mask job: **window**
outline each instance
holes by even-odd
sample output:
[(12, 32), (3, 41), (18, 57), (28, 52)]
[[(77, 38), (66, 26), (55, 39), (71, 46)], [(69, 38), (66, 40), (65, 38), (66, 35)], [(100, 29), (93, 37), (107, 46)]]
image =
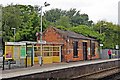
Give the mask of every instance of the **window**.
[(39, 46), (35, 46), (34, 49), (34, 56), (36, 57), (40, 56), (40, 47)]
[(52, 56), (52, 52), (44, 52), (43, 56)]
[(59, 52), (53, 52), (53, 56), (59, 56)]
[(78, 57), (78, 49), (77, 51), (78, 47), (78, 41), (74, 41), (73, 46), (73, 57)]
[(31, 56), (33, 52), (32, 51), (32, 47), (27, 47), (27, 57), (31, 57)]

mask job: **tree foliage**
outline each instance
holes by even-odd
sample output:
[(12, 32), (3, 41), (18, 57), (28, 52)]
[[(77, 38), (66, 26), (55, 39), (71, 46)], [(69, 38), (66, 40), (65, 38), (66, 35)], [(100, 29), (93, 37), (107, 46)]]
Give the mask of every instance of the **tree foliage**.
[(83, 34), (84, 36), (91, 37), (98, 39), (99, 39), (99, 35), (100, 36), (98, 32), (94, 31), (92, 28), (85, 25), (80, 25), (76, 27), (72, 27), (68, 29), (70, 30), (80, 34)]
[[(94, 31), (99, 32), (100, 35), (104, 37), (101, 37), (101, 44), (102, 42), (104, 46), (102, 47), (107, 48), (115, 48), (115, 45), (119, 44), (120, 46), (120, 41), (119, 43), (120, 39), (119, 38), (120, 34), (119, 36), (120, 32), (120, 27), (119, 26), (114, 24), (111, 22), (102, 21), (98, 21), (94, 27), (93, 26)], [(101, 33), (100, 31), (101, 29)]]
[[(92, 20), (89, 20), (89, 16), (86, 14), (81, 14), (80, 11), (75, 10), (77, 9), (71, 9), (67, 11), (68, 10), (63, 10), (56, 8), (57, 9), (52, 9), (48, 11), (45, 11), (43, 17), (42, 15), (43, 23), (43, 30), (44, 30), (49, 26), (55, 26), (60, 29), (65, 30), (70, 30), (80, 34), (86, 35), (84, 36), (95, 38), (101, 42), (99, 43), (103, 43), (103, 48), (115, 48), (115, 45), (119, 44), (120, 46), (120, 26), (117, 25), (112, 23), (112, 22), (103, 21), (99, 21), (95, 24), (94, 25)], [(39, 9), (37, 6), (25, 5), (11, 5), (13, 4), (9, 5), (4, 7), (2, 7), (2, 23), (2, 29), (4, 42), (7, 41), (12, 41), (14, 40), (13, 36), (14, 36), (12, 28), (16, 28), (15, 41), (36, 41), (36, 35), (35, 37), (36, 32), (40, 32), (40, 18)]]
[(2, 22), (3, 24), (2, 25), (3, 31), (4, 41), (13, 41), (13, 36), (14, 36), (12, 28), (16, 28), (16, 35), (15, 33), (16, 39), (15, 37), (16, 41), (27, 40), (34, 40), (36, 39), (35, 34), (37, 32), (41, 29), (39, 27), (40, 21), (38, 15), (35, 11), (34, 7), (30, 5), (26, 6), (27, 5), (8, 5), (10, 6), (3, 7), (3, 15), (2, 19), (3, 17)]
[(21, 12), (20, 13), (19, 8), (12, 5), (10, 5), (6, 7), (3, 7), (2, 12), (3, 10), (2, 17), (2, 26), (3, 34), (4, 38), (3, 36), (5, 42), (6, 41), (10, 41), (11, 37), (12, 39), (13, 33), (13, 32), (11, 28), (13, 27), (17, 29), (22, 25), (22, 21), (20, 16)]
[[(52, 9), (48, 11), (47, 10), (44, 14), (45, 19), (51, 23), (53, 23), (50, 25), (54, 25), (58, 26), (59, 25), (67, 27), (70, 26), (68, 27), (72, 26), (85, 25), (91, 26), (93, 22), (90, 20), (89, 21), (89, 16), (86, 14), (80, 14), (80, 11), (78, 11), (75, 9), (71, 9), (67, 11), (68, 10), (63, 10), (56, 8), (57, 9)], [(66, 24), (68, 25), (65, 25)]]

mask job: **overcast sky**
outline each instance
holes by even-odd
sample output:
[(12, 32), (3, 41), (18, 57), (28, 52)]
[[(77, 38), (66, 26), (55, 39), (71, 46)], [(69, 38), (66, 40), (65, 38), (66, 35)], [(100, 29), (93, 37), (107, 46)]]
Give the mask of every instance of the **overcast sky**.
[(76, 8), (76, 9), (81, 11), (81, 13), (85, 13), (89, 15), (90, 20), (94, 20), (92, 21), (97, 22), (99, 20), (104, 20), (115, 23), (116, 25), (118, 22), (118, 3), (120, 0), (0, 0), (0, 4), (5, 5), (13, 3), (13, 4), (17, 4), (32, 5), (38, 5), (40, 6), (44, 4), (44, 2), (47, 2), (51, 4), (49, 7), (45, 7), (44, 10), (49, 10), (53, 8), (59, 8), (65, 10), (69, 10), (71, 8)]

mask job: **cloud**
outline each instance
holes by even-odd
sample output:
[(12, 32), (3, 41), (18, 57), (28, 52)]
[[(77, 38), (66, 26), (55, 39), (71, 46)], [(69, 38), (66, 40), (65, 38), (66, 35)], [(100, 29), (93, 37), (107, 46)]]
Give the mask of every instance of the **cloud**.
[(91, 19), (96, 22), (98, 20), (106, 19), (107, 21), (111, 21), (115, 23), (117, 23), (118, 17), (117, 19), (118, 13), (118, 1), (120, 0), (0, 0), (1, 4), (5, 5), (8, 4), (12, 3), (17, 4), (32, 5), (39, 5), (39, 6), (43, 5), (45, 1), (46, 1), (51, 4), (49, 7), (43, 9), (46, 10), (50, 10), (52, 8), (59, 8), (65, 10), (69, 10), (71, 8), (76, 8), (76, 9), (81, 11), (81, 13), (85, 13), (89, 15), (90, 19)]

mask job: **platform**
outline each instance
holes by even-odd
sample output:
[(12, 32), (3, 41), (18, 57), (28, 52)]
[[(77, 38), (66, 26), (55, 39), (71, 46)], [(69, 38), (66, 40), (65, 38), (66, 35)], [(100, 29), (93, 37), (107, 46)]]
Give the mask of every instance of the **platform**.
[(69, 68), (82, 66), (95, 64), (107, 62), (120, 60), (120, 59), (108, 59), (106, 60), (99, 60), (85, 61), (74, 62), (64, 63), (60, 63), (46, 64), (41, 66), (37, 65), (33, 66), (34, 67), (22, 68), (16, 69), (6, 70), (2, 71), (2, 78), (10, 78), (22, 76), (34, 74), (39, 73), (48, 72), (56, 70), (60, 70)]

